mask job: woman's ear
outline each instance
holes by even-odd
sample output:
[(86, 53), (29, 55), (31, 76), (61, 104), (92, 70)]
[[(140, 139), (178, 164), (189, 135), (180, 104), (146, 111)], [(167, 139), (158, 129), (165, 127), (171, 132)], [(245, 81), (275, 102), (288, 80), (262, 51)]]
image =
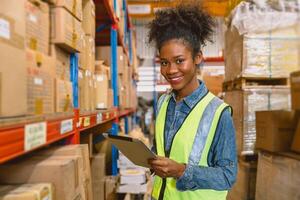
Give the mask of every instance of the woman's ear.
[(194, 58), (195, 65), (198, 65), (202, 62), (203, 58), (202, 52), (200, 52), (196, 54)]

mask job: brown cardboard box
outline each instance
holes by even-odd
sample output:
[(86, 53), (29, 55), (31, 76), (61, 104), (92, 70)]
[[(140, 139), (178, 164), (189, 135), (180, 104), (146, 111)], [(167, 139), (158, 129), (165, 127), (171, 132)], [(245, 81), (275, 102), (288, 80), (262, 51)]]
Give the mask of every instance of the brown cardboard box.
[(39, 0), (32, 0), (31, 2), (29, 1), (26, 2), (26, 47), (43, 53), (44, 54), (48, 55), (49, 53), (49, 46), (50, 28), (49, 5)]
[(300, 193), (299, 187), (300, 183), (300, 167), (299, 154), (298, 157), (291, 154), (288, 156), (290, 157), (272, 154), (264, 152), (260, 152), (259, 155), (258, 166), (257, 170), (256, 193), (255, 200), (282, 200), (284, 199), (295, 200), (299, 199)]
[(55, 6), (59, 7), (63, 7), (64, 8), (80, 21), (82, 20), (82, 0), (54, 0)]
[(70, 52), (80, 52), (82, 49), (82, 36), (83, 32), (81, 27), (81, 23), (66, 10), (65, 9), (61, 7), (56, 7), (58, 8), (52, 8), (51, 11), (51, 43), (57, 44), (63, 48)]
[(85, 33), (85, 34), (90, 36), (94, 38), (95, 38), (95, 27), (96, 29), (95, 20), (95, 5), (93, 1), (94, 0), (83, 0), (83, 15), (82, 26)]
[(300, 153), (300, 119), (299, 119), (295, 134), (294, 135), (294, 136), (291, 149), (296, 152)]
[[(76, 164), (73, 159), (54, 160), (54, 159), (37, 160), (31, 159), (33, 160), (25, 160), (17, 162), (6, 164), (0, 166), (0, 183), (11, 184), (36, 183), (43, 182), (49, 182), (53, 184), (55, 188), (55, 199), (64, 200), (73, 200), (76, 195), (76, 190), (77, 186), (76, 184), (78, 179), (77, 174), (78, 174)], [(10, 173), (13, 171), (15, 173)]]
[(104, 179), (95, 181), (93, 179), (93, 199), (96, 200), (104, 200), (105, 195), (104, 190), (105, 192), (105, 180)]
[(111, 176), (106, 176), (105, 181), (105, 199), (108, 200), (112, 200), (116, 199), (116, 189), (117, 177)]
[(241, 160), (239, 160), (238, 167), (238, 171), (237, 178), (236, 182), (233, 187), (229, 192), (227, 196), (227, 200), (255, 200), (256, 180), (257, 166), (257, 162), (245, 162)]
[(300, 71), (295, 72), (291, 73), (290, 77), (291, 91), (292, 107), (292, 109), (295, 109), (300, 110)]
[(90, 88), (90, 84), (93, 84), (90, 82), (91, 76), (92, 76), (90, 71), (86, 70), (83, 70), (82, 77), (83, 75), (81, 86), (79, 92), (82, 97), (81, 99), (82, 99), (80, 107), (83, 110), (87, 111), (91, 110), (90, 101), (91, 96), (90, 93), (91, 92)]
[(51, 183), (36, 183), (38, 184), (33, 184), (13, 185), (1, 185), (0, 188), (0, 199), (3, 200), (42, 200), (49, 199), (49, 200), (53, 199), (54, 193), (54, 189)]
[(91, 170), (89, 156), (89, 150), (87, 146), (88, 145), (84, 145), (80, 144), (82, 145), (70, 145), (59, 147), (51, 148), (44, 150), (36, 152), (35, 151), (35, 155), (40, 156), (42, 156), (54, 159), (61, 159), (68, 158), (72, 159), (76, 158), (78, 161), (78, 168), (82, 168), (79, 170), (78, 175), (83, 186), (83, 193), (81, 190), (81, 193), (85, 196), (87, 200), (92, 199)]
[(56, 61), (56, 77), (62, 80), (70, 81), (70, 54), (59, 47), (55, 45), (52, 44), (51, 47), (51, 55)]
[[(104, 63), (110, 66), (111, 66), (111, 47), (109, 46), (101, 46), (97, 47), (96, 48), (96, 60), (104, 60)], [(125, 56), (126, 56), (123, 51), (123, 47), (119, 46), (117, 48), (117, 58), (118, 74), (122, 74), (124, 71)]]
[(108, 70), (101, 72), (97, 71), (95, 72), (96, 82), (95, 96), (96, 104), (96, 108), (99, 109), (107, 109), (108, 107), (108, 88), (109, 90), (108, 83)]
[[(0, 24), (1, 28), (0, 35), (0, 61), (1, 59), (0, 68), (0, 116), (5, 117), (25, 115), (27, 111), (27, 93), (26, 84), (27, 80), (25, 62), (25, 50), (24, 52), (25, 44), (25, 6), (26, 0), (2, 0), (0, 8)], [(19, 80), (14, 82), (12, 85), (12, 80)]]
[(51, 57), (42, 54), (38, 52), (27, 49), (26, 52), (26, 57), (27, 77), (27, 94), (28, 110), (28, 114), (48, 114), (54, 112), (54, 85), (55, 65), (55, 60)]
[(260, 111), (256, 112), (256, 148), (265, 150), (273, 152), (289, 151), (293, 138), (296, 127), (300, 114), (294, 111), (278, 110), (272, 111)]
[(106, 171), (105, 158), (105, 154), (103, 153), (98, 153), (94, 155), (93, 156), (91, 160), (91, 166), (92, 180), (94, 181), (98, 181), (102, 180), (105, 176)]
[(289, 87), (283, 86), (250, 86), (239, 90), (225, 91), (225, 102), (232, 106), (233, 110), (233, 120), (236, 131), (237, 150), (239, 155), (247, 155), (255, 153), (256, 130), (255, 121), (255, 112), (265, 110), (286, 110), (290, 108), (290, 91)]
[(72, 84), (70, 81), (62, 80), (61, 80), (57, 78), (55, 80), (55, 112), (72, 112), (73, 110), (73, 93)]
[(95, 41), (93, 37), (88, 35), (85, 35), (84, 38), (84, 51), (81, 52), (81, 69), (85, 69), (91, 71), (93, 74), (95, 70)]

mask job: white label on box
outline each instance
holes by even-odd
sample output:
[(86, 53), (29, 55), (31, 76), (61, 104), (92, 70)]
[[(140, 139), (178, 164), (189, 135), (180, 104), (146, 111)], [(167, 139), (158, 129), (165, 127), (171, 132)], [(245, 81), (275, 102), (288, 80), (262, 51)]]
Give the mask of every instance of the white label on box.
[(73, 120), (71, 119), (67, 119), (69, 120), (65, 120), (61, 122), (61, 124), (60, 133), (63, 134), (69, 132), (73, 130)]
[(98, 109), (100, 109), (104, 108), (104, 103), (98, 103), (97, 106)]
[(104, 76), (102, 75), (98, 75), (97, 74), (96, 79), (98, 82), (102, 82), (104, 80)]
[(42, 198), (44, 199), (41, 200), (52, 200), (52, 199), (51, 195), (48, 195)]
[(124, 59), (122, 54), (121, 56), (120, 54), (120, 60), (122, 61)]
[(10, 24), (7, 20), (1, 19), (0, 20), (0, 37), (2, 37), (6, 39), (10, 39)]
[(37, 85), (43, 85), (43, 80), (40, 78), (34, 78), (34, 84)]
[(32, 14), (29, 14), (28, 19), (33, 22), (36, 23), (38, 22), (36, 21), (38, 21), (36, 16)]
[(82, 79), (83, 77), (83, 75), (81, 71), (78, 71), (78, 77)]
[(97, 116), (97, 124), (101, 123), (102, 121), (102, 113), (98, 113)]
[(26, 125), (25, 128), (24, 147), (25, 151), (27, 151), (44, 144), (46, 143), (46, 139), (47, 127), (46, 122), (40, 122), (42, 123), (37, 123)]

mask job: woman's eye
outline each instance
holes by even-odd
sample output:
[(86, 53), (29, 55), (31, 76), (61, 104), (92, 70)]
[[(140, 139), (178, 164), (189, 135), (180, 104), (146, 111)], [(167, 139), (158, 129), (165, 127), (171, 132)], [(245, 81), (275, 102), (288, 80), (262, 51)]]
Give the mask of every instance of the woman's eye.
[(179, 59), (177, 59), (176, 62), (176, 64), (180, 64), (185, 60)]
[(167, 66), (168, 63), (165, 61), (161, 61), (161, 66)]

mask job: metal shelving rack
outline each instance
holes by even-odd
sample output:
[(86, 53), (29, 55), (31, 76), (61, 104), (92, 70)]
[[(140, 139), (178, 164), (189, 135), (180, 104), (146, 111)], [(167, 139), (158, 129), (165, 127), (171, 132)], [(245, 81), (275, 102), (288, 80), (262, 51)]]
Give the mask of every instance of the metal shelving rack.
[[(71, 78), (73, 89), (73, 97), (74, 113), (69, 113), (55, 114), (48, 116), (38, 116), (22, 117), (10, 119), (0, 120), (0, 164), (6, 162), (43, 147), (58, 141), (63, 141), (64, 144), (80, 144), (80, 136), (82, 132), (86, 132), (92, 129), (109, 123), (109, 127), (105, 126), (106, 129), (112, 128), (112, 134), (118, 134), (118, 125), (119, 119), (133, 114), (136, 110), (132, 109), (126, 109), (122, 110), (118, 109), (118, 73), (117, 71), (118, 67), (116, 61), (118, 43), (122, 46), (127, 56), (132, 55), (125, 46), (125, 41), (119, 33), (118, 20), (115, 14), (114, 8), (110, 4), (110, 0), (94, 0), (95, 4), (102, 4), (106, 11), (105, 16), (106, 14), (110, 22), (110, 36), (112, 59), (112, 82), (114, 97), (114, 108), (107, 110), (100, 111), (98, 110), (87, 113), (80, 113), (78, 105), (78, 55), (75, 53), (71, 54), (70, 63)], [(116, 161), (117, 151), (113, 149), (113, 175), (117, 175), (117, 165)], [(126, 133), (128, 131), (128, 120), (125, 120)], [(104, 13), (97, 12), (96, 17), (100, 16)], [(130, 29), (127, 29), (131, 25), (127, 24), (126, 30), (130, 33)], [(103, 27), (98, 27), (98, 30), (104, 29), (106, 25)], [(114, 0), (114, 7), (116, 7), (116, 0)], [(125, 21), (129, 22), (128, 17)], [(131, 52), (131, 47), (128, 48)]]

